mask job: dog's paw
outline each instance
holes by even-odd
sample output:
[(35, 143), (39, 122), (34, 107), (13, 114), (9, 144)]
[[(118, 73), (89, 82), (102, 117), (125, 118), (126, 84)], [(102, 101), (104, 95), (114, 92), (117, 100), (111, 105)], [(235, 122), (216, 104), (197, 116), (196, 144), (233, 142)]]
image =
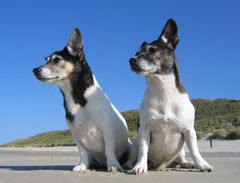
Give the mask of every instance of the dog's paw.
[(133, 169), (132, 170), (132, 174), (140, 175), (146, 173), (147, 173), (147, 168), (148, 170), (147, 164), (145, 165), (146, 164), (137, 163)]
[(87, 166), (83, 164), (81, 164), (76, 166), (75, 166), (72, 171), (75, 172), (81, 172), (86, 170), (87, 168)]
[(108, 163), (107, 168), (109, 172), (114, 172), (118, 171), (122, 172), (123, 170), (121, 166), (118, 162), (111, 162), (113, 163)]
[(183, 162), (178, 164), (181, 166), (179, 167), (187, 169), (191, 169), (195, 168), (195, 166), (194, 162)]
[(133, 168), (133, 166), (131, 162), (127, 162), (123, 165), (123, 169), (126, 170), (132, 170)]
[(117, 171), (121, 172), (124, 170), (120, 167), (114, 166), (108, 166), (108, 172), (117, 172)]
[(211, 172), (215, 171), (215, 168), (207, 163), (202, 164), (204, 165), (196, 165), (196, 167), (199, 171), (204, 172)]

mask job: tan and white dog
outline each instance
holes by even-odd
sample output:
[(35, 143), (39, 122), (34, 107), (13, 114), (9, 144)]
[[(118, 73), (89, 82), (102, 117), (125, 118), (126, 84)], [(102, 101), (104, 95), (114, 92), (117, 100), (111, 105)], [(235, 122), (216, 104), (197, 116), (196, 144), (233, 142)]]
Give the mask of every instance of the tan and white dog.
[[(125, 166), (129, 167), (133, 167), (132, 172), (136, 174), (141, 174), (147, 172), (148, 168), (148, 160), (150, 161), (152, 166), (156, 168), (161, 166), (163, 167), (167, 167), (174, 163), (178, 163), (182, 167), (190, 168), (195, 164), (196, 168), (201, 171), (213, 171), (214, 168), (204, 160), (198, 150), (196, 133), (194, 127), (194, 122), (195, 112), (194, 107), (191, 103), (189, 97), (180, 80), (177, 63), (175, 55), (175, 49), (179, 40), (177, 26), (173, 19), (169, 19), (164, 28), (159, 38), (151, 43), (144, 42), (134, 57), (130, 59), (131, 68), (135, 73), (146, 76), (148, 86), (145, 93), (140, 109), (140, 126), (138, 129), (138, 134), (131, 151), (129, 159)], [(194, 161), (194, 164), (186, 161), (185, 157), (185, 153), (183, 148), (185, 143), (186, 143), (189, 150)]]
[(97, 162), (100, 166), (107, 166), (108, 171), (122, 170), (119, 160), (131, 145), (128, 139), (128, 129), (124, 119), (111, 103), (103, 92), (91, 71), (91, 70), (85, 58), (82, 41), (82, 37), (80, 31), (76, 27), (73, 32), (67, 45), (63, 50), (55, 52), (46, 58), (47, 63), (43, 66), (37, 67), (33, 71), (38, 80), (48, 83), (54, 83), (58, 85), (63, 95), (67, 123), (71, 131), (74, 140), (78, 148), (80, 155), (80, 164), (74, 167), (73, 171), (82, 171), (87, 169), (93, 162)]

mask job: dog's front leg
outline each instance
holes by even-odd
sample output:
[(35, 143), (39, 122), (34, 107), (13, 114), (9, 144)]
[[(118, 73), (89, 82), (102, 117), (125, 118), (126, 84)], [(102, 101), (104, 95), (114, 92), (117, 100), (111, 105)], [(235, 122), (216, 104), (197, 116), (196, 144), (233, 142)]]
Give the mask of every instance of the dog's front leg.
[(171, 163), (170, 164), (168, 167), (173, 167), (179, 164), (181, 167), (182, 168), (186, 168), (188, 169), (195, 168), (195, 166), (193, 162), (190, 162), (185, 159), (185, 152), (184, 147), (183, 147), (180, 152), (177, 158)]
[(204, 160), (199, 152), (198, 145), (197, 146), (197, 141), (196, 132), (194, 128), (192, 128), (192, 129), (184, 131), (184, 138), (186, 142), (188, 148), (194, 161), (196, 168), (201, 171), (206, 171), (210, 172), (214, 170), (215, 169)]
[(129, 154), (127, 162), (123, 165), (123, 167), (124, 169), (131, 170), (137, 161), (138, 151), (138, 137), (136, 137), (132, 143), (132, 144), (129, 150)]
[(80, 160), (79, 164), (74, 167), (73, 170), (75, 172), (80, 172), (85, 170), (89, 167), (90, 163), (90, 158), (91, 158), (89, 154), (89, 153), (75, 137), (74, 140), (78, 148), (80, 155)]
[(147, 163), (148, 159), (148, 152), (150, 140), (150, 129), (147, 127), (140, 128), (142, 127), (140, 126), (138, 133), (138, 158), (137, 163), (132, 170), (132, 173), (140, 175), (138, 174), (141, 174), (146, 173), (148, 169)]
[(123, 170), (116, 157), (115, 150), (115, 135), (110, 131), (106, 131), (105, 133), (104, 131), (104, 136), (105, 150), (105, 154), (107, 161), (107, 165), (108, 171), (113, 171), (111, 172), (119, 171), (123, 171)]

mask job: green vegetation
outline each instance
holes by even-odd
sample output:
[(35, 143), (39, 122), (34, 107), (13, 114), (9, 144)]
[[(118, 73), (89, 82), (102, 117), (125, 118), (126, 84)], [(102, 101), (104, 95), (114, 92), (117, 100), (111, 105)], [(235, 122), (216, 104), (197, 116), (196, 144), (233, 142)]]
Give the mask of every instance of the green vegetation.
[(240, 128), (240, 101), (234, 100), (221, 99), (213, 100), (199, 99), (195, 99), (197, 100), (192, 100), (193, 105), (194, 104), (196, 112), (196, 117), (195, 128), (200, 131), (207, 133), (212, 133), (216, 130), (220, 129), (224, 129), (227, 131), (233, 130), (239, 128)]
[(228, 133), (225, 138), (226, 139), (231, 140), (240, 139), (240, 129), (235, 129), (237, 130), (233, 130)]
[(196, 114), (195, 117), (195, 127), (199, 134), (200, 132), (202, 136), (206, 136), (208, 134), (212, 133), (211, 137), (219, 139), (240, 139), (240, 137), (236, 138), (238, 137), (232, 138), (228, 137), (228, 134), (233, 133), (232, 131), (235, 130), (240, 129), (240, 101), (238, 100), (217, 99), (217, 100), (195, 99), (196, 100), (192, 100), (192, 102), (195, 107)]
[[(195, 120), (195, 127), (197, 131), (197, 137), (200, 138), (206, 137), (208, 134), (212, 134), (211, 138), (224, 139), (240, 139), (240, 101), (238, 100), (217, 99), (217, 100), (196, 99), (191, 101), (195, 107), (196, 113)], [(74, 145), (70, 132), (68, 130), (64, 131), (55, 131), (41, 134), (25, 139), (15, 141), (5, 145), (6, 146), (16, 146), (20, 147), (27, 146), (36, 146), (40, 147), (45, 146), (67, 146)], [(127, 122), (129, 129), (129, 135), (131, 139), (135, 137), (137, 132), (138, 116), (138, 110), (131, 110), (122, 113)]]
[(197, 139), (201, 139), (205, 137), (206, 135), (206, 133), (200, 131), (196, 131)]
[(10, 143), (5, 145), (5, 146), (14, 147), (27, 147), (25, 146), (34, 147), (44, 147), (63, 146), (69, 146), (74, 145), (71, 134), (69, 130), (65, 130), (67, 131), (55, 131), (39, 134), (35, 136), (24, 139), (14, 141)]
[(122, 114), (126, 121), (129, 129), (129, 138), (132, 139), (135, 137), (136, 137), (137, 131), (138, 119), (139, 115), (138, 114), (138, 110), (129, 110), (131, 111), (123, 112)]
[(211, 136), (212, 139), (224, 139), (226, 137), (227, 133), (224, 129), (217, 129), (219, 130), (215, 130), (213, 134)]

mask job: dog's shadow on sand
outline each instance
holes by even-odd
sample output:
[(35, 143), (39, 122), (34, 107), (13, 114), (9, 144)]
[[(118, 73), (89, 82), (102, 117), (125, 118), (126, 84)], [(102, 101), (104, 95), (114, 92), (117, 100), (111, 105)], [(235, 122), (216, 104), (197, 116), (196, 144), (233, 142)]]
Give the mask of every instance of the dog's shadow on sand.
[(72, 165), (20, 165), (16, 166), (0, 166), (0, 169), (6, 169), (14, 171), (28, 171), (45, 170), (61, 170), (65, 171), (69, 170), (70, 171), (72, 170), (74, 166)]
[[(50, 171), (72, 171), (74, 167), (74, 165), (16, 165), (14, 166), (0, 166), (0, 169), (6, 169), (12, 171), (45, 171), (43, 170)], [(172, 168), (171, 168), (168, 168), (164, 169), (150, 169), (149, 172), (170, 172), (198, 172), (197, 170), (193, 169)], [(98, 172), (107, 172), (107, 169), (103, 167), (93, 166), (95, 167), (91, 167), (87, 170), (85, 171), (88, 171), (93, 172), (91, 171)], [(129, 174), (133, 174), (128, 170), (124, 170), (123, 173)]]
[[(1, 166), (0, 164), (0, 169), (6, 169), (12, 171), (33, 171), (44, 170), (61, 171), (72, 171), (75, 166), (73, 165), (13, 165)], [(104, 167), (95, 166), (91, 166), (87, 171), (105, 172), (107, 172), (107, 169)]]

